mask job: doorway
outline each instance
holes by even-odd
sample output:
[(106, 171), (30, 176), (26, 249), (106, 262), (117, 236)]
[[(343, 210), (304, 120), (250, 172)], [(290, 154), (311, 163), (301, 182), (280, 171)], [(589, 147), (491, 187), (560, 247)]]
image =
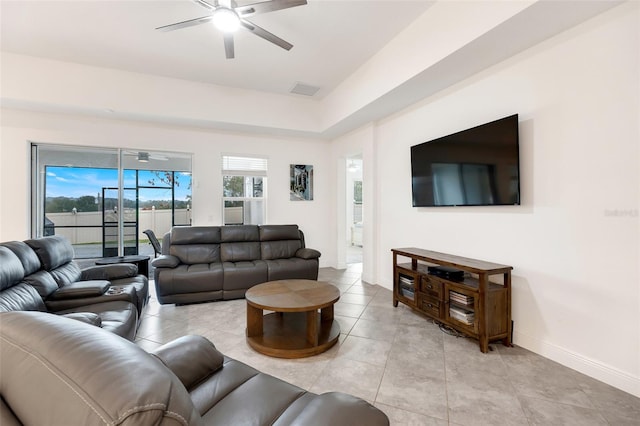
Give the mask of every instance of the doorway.
[(346, 262), (348, 265), (362, 263), (363, 237), (363, 211), (364, 207), (362, 193), (363, 195), (363, 162), (361, 156), (357, 155), (346, 159), (346, 204), (347, 258)]

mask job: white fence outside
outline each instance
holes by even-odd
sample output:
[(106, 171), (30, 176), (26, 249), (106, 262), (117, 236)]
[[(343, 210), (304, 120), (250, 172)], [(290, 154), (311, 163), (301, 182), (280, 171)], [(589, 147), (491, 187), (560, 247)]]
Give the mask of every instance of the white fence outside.
[[(73, 245), (102, 243), (102, 212), (81, 212), (75, 213), (68, 212), (64, 213), (49, 213), (45, 216), (56, 225), (55, 234), (68, 238)], [(145, 241), (149, 238), (141, 232), (148, 229), (152, 229), (160, 241), (163, 235), (171, 229), (172, 224), (171, 209), (161, 210), (151, 209), (153, 210), (139, 210), (139, 233), (138, 238)], [(181, 224), (191, 224), (191, 213), (190, 209), (175, 209), (175, 222)], [(132, 210), (130, 215), (126, 212), (127, 218), (136, 219)], [(61, 226), (69, 227), (71, 228), (57, 228)], [(91, 228), (83, 228), (86, 226), (91, 226)], [(108, 220), (116, 220), (114, 217)]]

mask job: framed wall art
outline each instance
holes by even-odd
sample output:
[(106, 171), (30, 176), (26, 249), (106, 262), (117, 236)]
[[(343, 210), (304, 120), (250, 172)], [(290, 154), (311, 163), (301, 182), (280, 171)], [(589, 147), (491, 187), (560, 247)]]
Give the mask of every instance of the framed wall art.
[(313, 165), (308, 165), (290, 164), (290, 201), (308, 201), (313, 200)]

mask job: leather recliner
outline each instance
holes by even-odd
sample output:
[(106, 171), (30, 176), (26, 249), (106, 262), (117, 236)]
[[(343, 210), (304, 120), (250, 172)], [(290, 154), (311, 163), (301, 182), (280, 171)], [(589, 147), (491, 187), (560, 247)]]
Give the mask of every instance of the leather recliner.
[(155, 268), (154, 278), (158, 301), (163, 304), (172, 303), (178, 304), (242, 298), (248, 289), (257, 284), (269, 281), (285, 279), (304, 279), (317, 280), (320, 252), (316, 250), (305, 247), (304, 235), (297, 225), (231, 225), (223, 226), (174, 227), (163, 237), (162, 254), (151, 263)]
[(149, 298), (147, 277), (137, 273), (137, 267), (132, 264), (121, 264), (89, 267), (81, 270), (73, 259), (74, 254), (73, 247), (68, 240), (60, 236), (51, 236), (38, 239), (5, 242), (0, 244), (0, 312), (17, 310), (32, 311), (44, 311), (72, 317), (106, 329), (128, 339), (133, 340), (145, 306)]
[[(47, 306), (36, 289), (26, 280), (24, 268), (19, 258), (8, 247), (0, 246), (0, 312), (21, 311), (35, 311), (48, 312)], [(125, 300), (106, 300), (102, 303), (96, 303), (84, 305), (78, 302), (75, 307), (56, 312), (56, 314), (70, 317), (104, 329), (131, 340), (135, 339), (137, 319), (137, 310), (133, 304)]]
[(77, 425), (114, 424), (123, 425), (188, 425), (359, 426), (389, 425), (388, 419), (384, 413), (364, 400), (342, 393), (313, 394), (223, 355), (207, 340), (200, 336), (184, 336), (157, 349), (152, 355), (130, 342), (115, 335), (69, 319), (39, 312), (0, 312), (0, 425), (32, 424)]
[[(29, 280), (44, 298), (47, 305), (54, 310), (72, 308), (76, 303), (69, 300), (83, 298), (83, 305), (103, 301), (107, 295), (109, 300), (127, 300), (135, 305), (140, 316), (149, 299), (148, 280), (144, 275), (139, 274), (136, 266), (132, 264), (119, 264), (95, 266), (81, 269), (74, 260), (74, 250), (69, 240), (61, 236), (51, 236), (26, 240), (23, 244), (31, 248), (36, 255), (41, 265), (42, 273), (36, 277), (29, 277)], [(108, 294), (100, 293), (96, 295), (84, 295), (74, 294), (74, 298), (56, 298), (52, 300), (52, 290), (58, 293), (62, 290), (72, 286), (82, 288), (93, 287), (87, 282), (107, 282), (108, 289), (117, 288), (118, 292), (108, 292), (117, 294)], [(20, 253), (28, 254), (26, 249), (21, 252), (14, 250), (14, 246), (22, 243), (11, 242), (3, 244), (15, 251), (24, 263), (24, 258)], [(55, 281), (56, 287), (52, 287), (50, 277)], [(68, 299), (63, 302), (58, 299)]]

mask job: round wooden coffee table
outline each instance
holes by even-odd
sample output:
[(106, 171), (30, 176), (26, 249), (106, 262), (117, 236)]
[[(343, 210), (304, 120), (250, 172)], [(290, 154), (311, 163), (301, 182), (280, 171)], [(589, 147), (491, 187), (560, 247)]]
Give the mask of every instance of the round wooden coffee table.
[[(339, 340), (340, 328), (334, 317), (334, 304), (341, 296), (338, 288), (328, 283), (319, 281), (295, 279), (268, 282), (254, 286), (247, 291), (245, 296), (247, 303), (247, 342), (255, 350), (266, 355), (283, 358), (302, 358), (322, 353), (331, 347)], [(263, 316), (263, 310), (274, 312)]]

